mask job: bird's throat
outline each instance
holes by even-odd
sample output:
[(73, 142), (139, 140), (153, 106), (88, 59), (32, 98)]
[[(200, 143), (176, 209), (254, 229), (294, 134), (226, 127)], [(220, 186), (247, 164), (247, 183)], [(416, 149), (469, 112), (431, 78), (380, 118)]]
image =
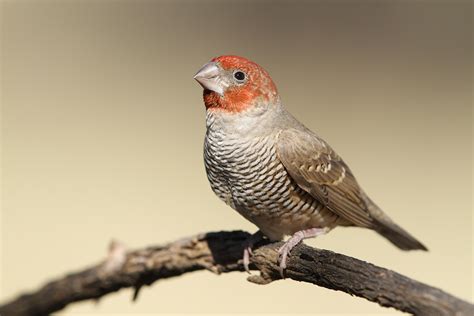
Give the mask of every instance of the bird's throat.
[(244, 111), (255, 106), (258, 102), (260, 98), (260, 94), (255, 93), (255, 91), (228, 91), (222, 96), (217, 93), (213, 91), (208, 90), (204, 90), (203, 97), (205, 106), (207, 110), (211, 110), (222, 111), (233, 113), (239, 113)]

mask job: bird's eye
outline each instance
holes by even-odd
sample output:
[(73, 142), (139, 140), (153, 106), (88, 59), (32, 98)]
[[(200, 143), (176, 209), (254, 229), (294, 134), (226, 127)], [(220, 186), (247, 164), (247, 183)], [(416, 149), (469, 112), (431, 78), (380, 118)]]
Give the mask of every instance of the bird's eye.
[(243, 82), (245, 80), (246, 76), (244, 72), (240, 71), (235, 71), (233, 75), (235, 79), (239, 82)]

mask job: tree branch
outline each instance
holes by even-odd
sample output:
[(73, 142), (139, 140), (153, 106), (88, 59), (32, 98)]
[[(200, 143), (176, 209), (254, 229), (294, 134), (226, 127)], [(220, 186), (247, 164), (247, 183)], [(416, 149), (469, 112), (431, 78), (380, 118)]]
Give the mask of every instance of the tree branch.
[[(216, 273), (243, 271), (241, 262), (243, 243), (249, 236), (247, 232), (235, 231), (203, 234), (173, 242), (166, 245), (127, 252), (120, 243), (112, 243), (107, 259), (95, 266), (51, 282), (34, 292), (23, 295), (1, 306), (0, 311), (1, 316), (16, 315), (44, 315), (57, 311), (74, 302), (98, 298), (123, 288), (135, 288), (135, 299), (141, 287), (162, 279), (178, 276), (189, 272), (206, 269)], [(325, 250), (315, 249), (302, 244), (292, 250), (292, 255), (289, 257), (286, 278), (311, 283), (334, 290), (339, 290), (377, 303), (381, 305), (417, 315), (474, 315), (474, 305), (459, 299), (438, 289), (416, 281), (394, 272), (351, 257)], [(253, 252), (251, 269), (260, 270), (260, 275), (251, 275), (248, 280), (255, 283), (264, 284), (280, 279), (277, 261), (277, 250), (281, 243), (263, 244)]]

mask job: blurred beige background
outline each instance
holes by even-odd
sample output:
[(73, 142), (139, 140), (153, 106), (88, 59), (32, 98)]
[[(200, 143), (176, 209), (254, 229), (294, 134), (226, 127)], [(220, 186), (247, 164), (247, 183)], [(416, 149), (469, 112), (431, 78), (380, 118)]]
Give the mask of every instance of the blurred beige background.
[[(110, 239), (117, 238), (131, 248), (157, 244), (200, 232), (239, 229), (253, 231), (257, 229), (215, 197), (209, 188), (202, 161), (205, 112), (200, 89), (191, 76), (214, 55), (241, 54), (261, 64), (271, 73), (288, 108), (309, 127), (319, 133), (345, 158), (370, 196), (401, 225), (429, 246), (430, 253), (402, 252), (372, 232), (354, 228), (340, 228), (308, 244), (347, 254), (394, 270), (443, 289), (464, 299), (473, 300), (472, 160), (472, 2), (442, 1), (293, 2), (203, 1), (10, 1), (1, 2), (2, 183), (1, 228), (1, 301), (37, 287), (48, 280), (85, 267), (103, 258)], [(204, 271), (166, 280), (143, 289), (137, 303), (131, 303), (132, 291), (124, 290), (106, 297), (98, 303), (88, 302), (69, 306), (64, 314), (141, 313), (250, 313), (391, 314), (395, 312), (343, 293), (289, 281), (260, 286), (248, 283), (244, 273), (216, 276)]]

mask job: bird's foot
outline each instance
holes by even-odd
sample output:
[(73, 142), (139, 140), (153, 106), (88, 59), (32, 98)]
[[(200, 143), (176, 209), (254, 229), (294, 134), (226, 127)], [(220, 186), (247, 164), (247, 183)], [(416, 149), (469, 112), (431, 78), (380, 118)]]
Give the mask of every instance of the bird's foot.
[(243, 259), (243, 265), (246, 271), (250, 274), (249, 263), (250, 265), (250, 256), (254, 254), (253, 253), (252, 249), (256, 243), (257, 243), (263, 239), (263, 233), (259, 230), (248, 238), (245, 242), (244, 244)]
[(312, 229), (307, 229), (299, 231), (292, 235), (283, 245), (278, 251), (279, 257), (278, 256), (279, 268), (280, 274), (283, 279), (284, 277), (284, 271), (287, 266), (287, 259), (290, 254), (291, 250), (303, 240), (309, 238), (318, 236), (323, 235), (330, 230), (327, 228), (310, 228)]

